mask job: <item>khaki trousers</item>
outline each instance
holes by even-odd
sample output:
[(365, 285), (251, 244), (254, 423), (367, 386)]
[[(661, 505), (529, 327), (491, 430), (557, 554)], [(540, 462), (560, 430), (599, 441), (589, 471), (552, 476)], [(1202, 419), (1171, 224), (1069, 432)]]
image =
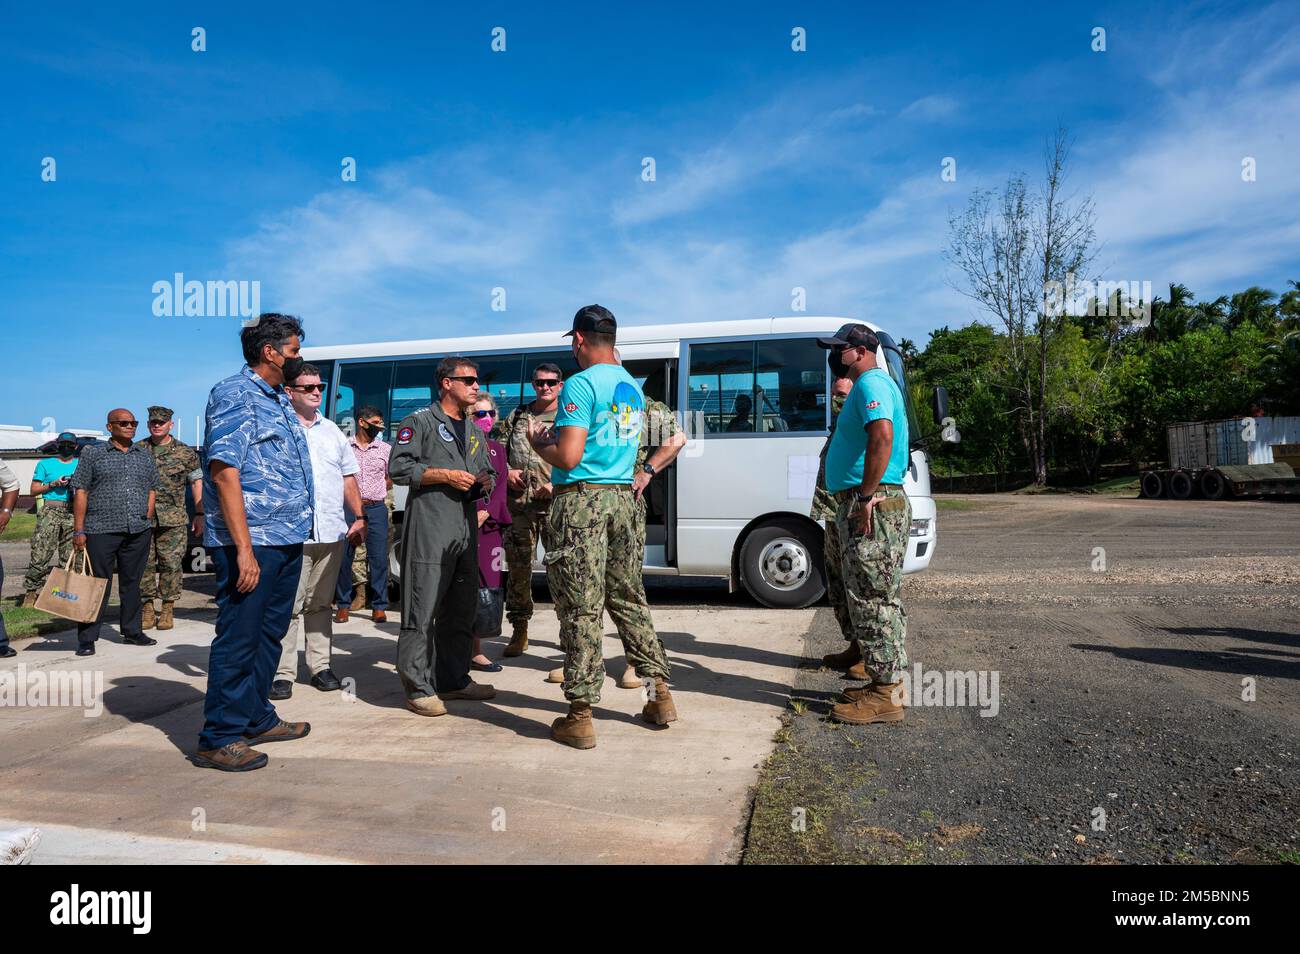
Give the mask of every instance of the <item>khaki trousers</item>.
[(303, 545), (302, 569), (295, 598), (292, 619), (282, 645), (282, 652), (275, 680), (292, 681), (296, 680), (298, 648), (300, 641), (305, 643), (306, 662), (313, 676), (330, 667), (333, 617), (333, 597), (344, 555), (345, 540), (332, 543), (308, 543)]

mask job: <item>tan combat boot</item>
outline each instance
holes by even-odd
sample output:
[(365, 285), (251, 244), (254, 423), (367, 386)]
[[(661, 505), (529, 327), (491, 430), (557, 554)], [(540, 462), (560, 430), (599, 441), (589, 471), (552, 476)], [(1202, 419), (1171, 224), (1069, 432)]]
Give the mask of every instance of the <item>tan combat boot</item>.
[(357, 590), (349, 607), (350, 611), (358, 611), (364, 609), (367, 599), (365, 588), (362, 588)]
[(548, 683), (559, 684), (564, 682), (564, 673), (563, 666), (550, 671), (545, 680)]
[(590, 705), (584, 702), (572, 701), (567, 715), (553, 721), (551, 729), (551, 737), (554, 741), (579, 749), (589, 749), (595, 747), (596, 739)]
[(629, 664), (624, 673), (617, 683), (618, 688), (631, 689), (640, 688), (642, 684), (641, 678), (637, 675), (633, 666)]
[(861, 661), (861, 653), (857, 641), (849, 643), (842, 652), (824, 655), (822, 659), (823, 665), (829, 668), (846, 669)]
[(158, 630), (168, 630), (174, 627), (173, 613), (174, 601), (163, 601), (161, 613), (157, 623)]
[(33, 591), (25, 592), (21, 605), (22, 607), (27, 608), (34, 607), (39, 594)]
[(678, 715), (667, 684), (665, 679), (660, 676), (654, 676), (653, 686), (647, 688), (648, 700), (642, 709), (642, 716), (646, 721), (659, 725), (666, 725), (678, 719)]
[(444, 715), (448, 712), (442, 701), (436, 696), (424, 696), (406, 700), (406, 707), (411, 711), (421, 715), (433, 717)]
[(141, 627), (142, 631), (154, 628), (156, 622), (155, 607), (153, 600), (146, 600), (143, 604), (141, 620)]
[(857, 725), (900, 722), (904, 717), (904, 706), (899, 698), (902, 685), (901, 681), (892, 684), (874, 683), (868, 686), (847, 690), (844, 694), (848, 701), (832, 707), (831, 717), (837, 721)]
[(848, 668), (846, 675), (848, 679), (867, 681), (872, 681), (872, 676), (867, 672), (863, 662), (859, 661)]
[(502, 654), (507, 657), (515, 657), (523, 654), (528, 646), (528, 625), (526, 621), (514, 624), (511, 640)]

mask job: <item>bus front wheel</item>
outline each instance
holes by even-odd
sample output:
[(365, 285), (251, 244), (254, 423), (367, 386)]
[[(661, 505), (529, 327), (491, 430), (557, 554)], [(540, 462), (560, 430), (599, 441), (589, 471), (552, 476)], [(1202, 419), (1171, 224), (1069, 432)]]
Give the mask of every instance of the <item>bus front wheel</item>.
[(746, 538), (740, 553), (740, 565), (742, 580), (746, 589), (755, 600), (765, 606), (777, 608), (799, 608), (811, 605), (821, 598), (826, 589), (819, 555), (820, 543), (814, 543), (810, 530), (775, 524), (755, 528)]

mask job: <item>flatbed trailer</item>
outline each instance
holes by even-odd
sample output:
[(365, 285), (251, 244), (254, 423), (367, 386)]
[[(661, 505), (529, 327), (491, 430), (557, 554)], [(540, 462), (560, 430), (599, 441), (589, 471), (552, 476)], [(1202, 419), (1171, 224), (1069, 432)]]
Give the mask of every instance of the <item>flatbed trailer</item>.
[(1209, 466), (1198, 468), (1172, 468), (1147, 470), (1141, 475), (1140, 496), (1151, 500), (1166, 497), (1183, 500), (1198, 497), (1213, 500), (1255, 497), (1300, 497), (1300, 480), (1290, 465), (1285, 463)]

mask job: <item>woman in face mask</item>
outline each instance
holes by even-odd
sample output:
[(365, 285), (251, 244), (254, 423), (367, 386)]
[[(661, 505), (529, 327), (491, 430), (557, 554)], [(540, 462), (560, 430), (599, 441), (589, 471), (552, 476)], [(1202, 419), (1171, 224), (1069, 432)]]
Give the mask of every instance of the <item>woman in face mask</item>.
[[(507, 503), (507, 481), (499, 478), (490, 497), (476, 501), (479, 531), (478, 548), (479, 583), (480, 591), (473, 631), (474, 641), (471, 666), (476, 671), (496, 672), (501, 670), (501, 665), (487, 658), (481, 651), (480, 638), (500, 636), (502, 631), (503, 593), (502, 571), (505, 566), (503, 539), (503, 530), (512, 522)], [(482, 391), (472, 413), (472, 424), (480, 429), (485, 436), (491, 432), (498, 420), (498, 409), (495, 401), (487, 391)], [(506, 473), (506, 448), (495, 440), (486, 439), (491, 461), (498, 474)]]

